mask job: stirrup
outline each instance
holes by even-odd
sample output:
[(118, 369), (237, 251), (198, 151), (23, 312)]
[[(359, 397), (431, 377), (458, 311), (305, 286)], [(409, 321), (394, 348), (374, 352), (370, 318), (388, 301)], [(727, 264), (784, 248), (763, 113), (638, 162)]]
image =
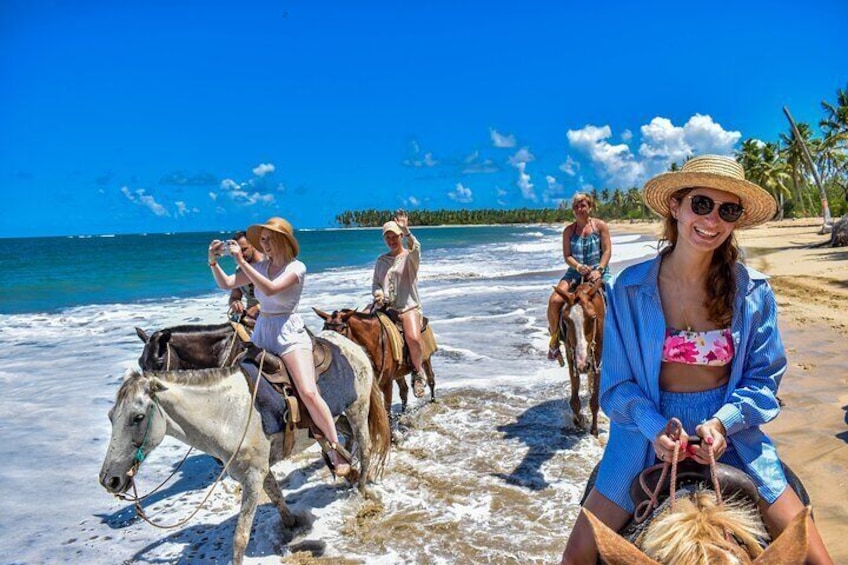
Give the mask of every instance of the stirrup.
[(416, 398), (420, 398), (424, 396), (425, 392), (425, 380), (420, 372), (413, 372), (412, 377), (413, 393)]

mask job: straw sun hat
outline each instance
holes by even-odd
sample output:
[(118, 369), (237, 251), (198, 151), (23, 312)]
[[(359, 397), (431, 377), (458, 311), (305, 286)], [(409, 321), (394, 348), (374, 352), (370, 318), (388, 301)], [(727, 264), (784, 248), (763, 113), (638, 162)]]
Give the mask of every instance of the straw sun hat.
[(247, 240), (255, 247), (261, 250), (260, 239), (261, 232), (263, 228), (283, 235), (291, 245), (294, 258), (299, 254), (299, 245), (294, 235), (292, 226), (289, 222), (282, 218), (278, 217), (272, 217), (263, 224), (256, 224), (249, 227), (247, 231)]
[(745, 212), (735, 224), (736, 229), (752, 227), (772, 219), (777, 211), (776, 201), (767, 191), (752, 182), (745, 180), (743, 167), (732, 158), (718, 155), (702, 155), (693, 158), (686, 162), (680, 171), (660, 174), (646, 182), (643, 192), (644, 201), (652, 210), (664, 217), (669, 215), (669, 200), (672, 194), (681, 189), (687, 188), (704, 187), (724, 191), (738, 196)]

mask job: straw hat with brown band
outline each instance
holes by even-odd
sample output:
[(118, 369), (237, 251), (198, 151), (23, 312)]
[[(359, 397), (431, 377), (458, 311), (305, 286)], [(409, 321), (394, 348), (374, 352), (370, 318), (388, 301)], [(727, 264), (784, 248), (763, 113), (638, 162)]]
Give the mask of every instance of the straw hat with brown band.
[(281, 217), (272, 217), (263, 224), (256, 224), (249, 227), (247, 231), (247, 240), (255, 247), (261, 250), (260, 239), (261, 231), (263, 228), (283, 235), (291, 245), (293, 253), (293, 257), (297, 257), (299, 250), (299, 245), (294, 235), (293, 229), (290, 223)]
[(763, 223), (773, 218), (777, 211), (777, 204), (773, 196), (756, 184), (744, 179), (744, 168), (731, 157), (715, 155), (702, 155), (693, 158), (686, 162), (679, 171), (660, 174), (646, 182), (643, 192), (643, 200), (653, 211), (664, 217), (669, 215), (669, 197), (680, 189), (702, 187), (724, 191), (738, 196), (744, 209), (743, 214), (735, 224), (736, 229), (749, 228)]

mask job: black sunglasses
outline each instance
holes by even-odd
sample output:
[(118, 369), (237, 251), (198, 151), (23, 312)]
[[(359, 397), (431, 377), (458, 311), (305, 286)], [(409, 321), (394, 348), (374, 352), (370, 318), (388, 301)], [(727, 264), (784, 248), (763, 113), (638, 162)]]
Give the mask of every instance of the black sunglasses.
[(689, 195), (692, 210), (695, 214), (703, 216), (711, 213), (718, 202), (718, 216), (727, 223), (735, 223), (742, 215), (744, 211), (744, 207), (740, 204), (732, 202), (722, 202), (716, 201), (705, 195)]

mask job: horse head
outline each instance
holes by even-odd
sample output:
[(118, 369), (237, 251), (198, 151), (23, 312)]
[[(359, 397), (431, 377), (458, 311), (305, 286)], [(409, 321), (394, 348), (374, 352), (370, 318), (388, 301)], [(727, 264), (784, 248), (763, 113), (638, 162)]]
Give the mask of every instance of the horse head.
[[(809, 506), (799, 512), (786, 528), (765, 550), (737, 545), (734, 536), (724, 536), (725, 530), (736, 534), (731, 523), (735, 519), (725, 516), (726, 520), (719, 523), (710, 515), (697, 508), (693, 511), (690, 505), (656, 526), (660, 531), (653, 533), (663, 554), (650, 556), (612, 530), (588, 510), (582, 509), (591, 525), (595, 541), (602, 559), (610, 565), (658, 565), (683, 563), (695, 565), (708, 564), (750, 563), (756, 565), (796, 565), (804, 562), (807, 549), (807, 522), (810, 512)], [(652, 523), (640, 538), (645, 539), (651, 535)], [(716, 527), (712, 528), (704, 527), (705, 523)], [(693, 553), (682, 554), (686, 550)]]
[(138, 363), (142, 370), (168, 370), (178, 368), (178, 360), (175, 353), (171, 351), (170, 344), (172, 334), (170, 329), (159, 330), (148, 336), (146, 332), (140, 328), (136, 327), (136, 332), (139, 337), (145, 344), (144, 348), (139, 358)]
[(112, 425), (112, 433), (108, 449), (99, 476), (100, 484), (111, 493), (125, 492), (131, 484), (131, 480), (138, 467), (146, 457), (164, 438), (166, 430), (166, 420), (155, 394), (168, 389), (158, 378), (146, 376), (136, 371), (130, 371), (118, 391), (115, 404), (108, 414)]
[(582, 283), (573, 290), (569, 289), (565, 291), (555, 287), (555, 291), (565, 300), (561, 313), (561, 321), (566, 326), (565, 339), (568, 347), (574, 351), (574, 361), (576, 365), (576, 370), (581, 373), (588, 371), (588, 363), (595, 355), (591, 349), (599, 339), (599, 324), (602, 324), (602, 315), (598, 315), (598, 307), (594, 301), (601, 283), (600, 279), (594, 283)]
[(348, 336), (349, 332), (349, 325), (348, 321), (355, 312), (355, 310), (349, 309), (335, 310), (330, 314), (313, 307), (313, 311), (321, 318), (325, 321), (321, 330), (330, 330)]

